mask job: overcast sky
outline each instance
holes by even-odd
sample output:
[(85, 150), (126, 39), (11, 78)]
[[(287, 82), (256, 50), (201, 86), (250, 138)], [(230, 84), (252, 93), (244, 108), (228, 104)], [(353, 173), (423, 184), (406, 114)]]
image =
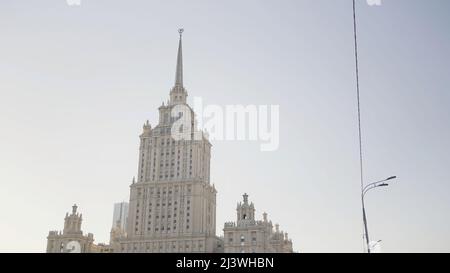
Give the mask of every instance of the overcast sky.
[[(197, 95), (206, 104), (280, 105), (280, 146), (276, 152), (261, 152), (258, 141), (213, 141), (210, 179), (217, 189), (217, 234), (222, 234), (223, 222), (235, 220), (236, 204), (246, 191), (255, 205), (258, 219), (265, 212), (293, 239), (294, 249), (301, 252), (361, 252), (363, 248), (359, 172), (352, 14), (352, 0), (266, 1), (168, 1), (82, 0), (80, 6), (68, 6), (65, 0), (26, 1), (4, 0), (0, 5), (0, 251), (45, 251), (48, 230), (62, 230), (64, 216), (76, 202), (84, 216), (83, 231), (94, 233), (96, 242), (108, 242), (114, 202), (128, 201), (130, 180), (137, 174), (139, 136), (145, 119), (156, 125), (159, 104), (167, 99), (174, 77), (179, 27), (183, 27), (184, 82), (191, 102)], [(364, 0), (358, 0), (357, 5), (359, 29), (360, 74), (365, 180), (369, 183), (395, 174), (398, 178), (391, 186), (370, 192), (366, 199), (370, 235), (372, 240), (381, 240), (384, 252), (450, 252), (450, 246), (450, 118), (450, 34), (450, 0), (383, 0), (381, 6), (369, 6)]]

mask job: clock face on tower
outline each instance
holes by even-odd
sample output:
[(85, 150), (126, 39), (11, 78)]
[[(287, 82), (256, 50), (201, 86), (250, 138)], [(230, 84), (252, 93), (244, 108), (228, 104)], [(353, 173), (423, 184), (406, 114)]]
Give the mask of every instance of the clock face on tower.
[(81, 253), (81, 246), (79, 242), (77, 241), (71, 241), (66, 244), (65, 251), (67, 253)]

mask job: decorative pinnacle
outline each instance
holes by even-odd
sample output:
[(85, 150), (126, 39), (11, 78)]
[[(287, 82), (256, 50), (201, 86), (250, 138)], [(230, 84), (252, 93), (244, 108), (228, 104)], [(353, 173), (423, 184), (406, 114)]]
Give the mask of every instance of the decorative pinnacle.
[(75, 203), (72, 207), (72, 214), (75, 214), (77, 210), (77, 206)]
[(178, 32), (180, 36), (181, 39), (182, 34), (184, 31), (183, 27), (182, 29), (181, 27), (179, 30), (178, 28)]
[(245, 204), (249, 203), (248, 202), (248, 194), (246, 193), (244, 193), (243, 198)]

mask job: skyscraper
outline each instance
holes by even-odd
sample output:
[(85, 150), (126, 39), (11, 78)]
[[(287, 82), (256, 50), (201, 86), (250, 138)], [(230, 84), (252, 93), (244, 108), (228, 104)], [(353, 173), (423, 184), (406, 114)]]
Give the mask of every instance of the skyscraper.
[(115, 203), (114, 206), (113, 217), (112, 228), (118, 227), (126, 231), (126, 227), (128, 214), (129, 207), (127, 202), (121, 202), (119, 203)]
[[(129, 212), (125, 238), (121, 240), (119, 252), (211, 252), (220, 251), (222, 241), (215, 235), (216, 225), (216, 188), (210, 184), (210, 157), (211, 145), (204, 133), (196, 128), (194, 113), (192, 109), (186, 102), (187, 92), (183, 84), (182, 31), (180, 28), (174, 87), (170, 91), (168, 103), (159, 107), (159, 122), (153, 129), (147, 120), (140, 136), (138, 178), (130, 187), (130, 193)], [(176, 133), (185, 136), (181, 138), (175, 137)], [(182, 125), (177, 126), (182, 119)]]

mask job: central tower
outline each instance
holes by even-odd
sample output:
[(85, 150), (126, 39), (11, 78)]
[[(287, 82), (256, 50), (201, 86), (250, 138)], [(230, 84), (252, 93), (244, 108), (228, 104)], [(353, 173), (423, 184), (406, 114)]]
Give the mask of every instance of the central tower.
[[(215, 235), (216, 225), (216, 190), (210, 183), (210, 157), (211, 145), (206, 136), (196, 128), (194, 113), (192, 109), (186, 102), (187, 92), (183, 84), (182, 29), (180, 29), (176, 68), (175, 83), (169, 94), (170, 98), (167, 104), (162, 104), (159, 108), (159, 122), (153, 129), (147, 120), (143, 127), (143, 131), (140, 138), (138, 174), (137, 182), (134, 178), (130, 188), (129, 214), (127, 224), (126, 237), (121, 240), (119, 252), (215, 252), (221, 250), (221, 240)], [(172, 127), (181, 118), (188, 119), (190, 135), (197, 135), (195, 138), (178, 140), (172, 136)], [(190, 115), (183, 116), (182, 113), (173, 113), (176, 108), (181, 106), (185, 107)]]

